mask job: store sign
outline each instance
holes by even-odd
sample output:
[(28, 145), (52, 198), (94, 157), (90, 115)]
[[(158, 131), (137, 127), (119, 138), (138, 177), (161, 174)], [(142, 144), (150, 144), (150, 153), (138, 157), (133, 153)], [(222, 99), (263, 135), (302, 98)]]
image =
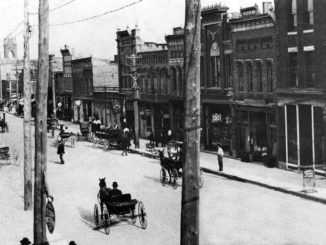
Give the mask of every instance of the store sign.
[(118, 102), (120, 101), (115, 100), (113, 104), (113, 109), (115, 113), (118, 113), (120, 111), (121, 107), (120, 103)]
[(54, 207), (52, 203), (52, 200), (48, 200), (47, 204), (46, 205), (46, 222), (49, 232), (52, 234), (54, 230), (55, 226), (55, 212)]
[(219, 113), (215, 113), (213, 114), (212, 115), (212, 123), (217, 123), (222, 122), (222, 115)]

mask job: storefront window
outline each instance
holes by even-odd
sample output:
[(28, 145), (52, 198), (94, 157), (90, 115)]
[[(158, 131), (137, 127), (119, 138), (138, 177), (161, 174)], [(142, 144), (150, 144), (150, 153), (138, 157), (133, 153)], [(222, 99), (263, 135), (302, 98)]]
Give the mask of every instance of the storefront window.
[(311, 109), (311, 105), (299, 105), (299, 118), (300, 146), (300, 166), (312, 166), (313, 161), (312, 156), (312, 132)]
[(288, 147), (288, 159), (289, 163), (297, 164), (298, 157), (297, 152), (297, 132), (296, 113), (296, 106), (294, 105), (287, 105), (287, 122), (288, 128), (288, 143), (287, 141)]
[(323, 124), (323, 117), (322, 108), (318, 107), (314, 107), (314, 134), (315, 160), (315, 164), (317, 169), (323, 169), (324, 171), (325, 163), (325, 156), (326, 152), (325, 151), (324, 139)]

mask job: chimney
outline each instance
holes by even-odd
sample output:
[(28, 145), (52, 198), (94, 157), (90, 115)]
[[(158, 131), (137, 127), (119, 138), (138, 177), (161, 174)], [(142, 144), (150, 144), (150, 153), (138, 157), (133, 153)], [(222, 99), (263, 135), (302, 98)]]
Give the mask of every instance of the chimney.
[(263, 5), (263, 14), (269, 13), (270, 11), (270, 7), (271, 9), (272, 3), (270, 2), (264, 2), (262, 3)]

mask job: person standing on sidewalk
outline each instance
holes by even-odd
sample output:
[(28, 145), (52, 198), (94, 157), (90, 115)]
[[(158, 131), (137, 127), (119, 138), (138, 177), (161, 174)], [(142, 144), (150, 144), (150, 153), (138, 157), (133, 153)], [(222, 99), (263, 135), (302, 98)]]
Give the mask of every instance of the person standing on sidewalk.
[(217, 151), (218, 161), (219, 167), (219, 171), (223, 171), (223, 159), (224, 153), (222, 148), (220, 144), (217, 145), (218, 149)]
[(64, 164), (63, 155), (65, 152), (64, 146), (64, 142), (59, 135), (58, 141), (57, 154), (59, 154), (60, 158), (61, 164)]

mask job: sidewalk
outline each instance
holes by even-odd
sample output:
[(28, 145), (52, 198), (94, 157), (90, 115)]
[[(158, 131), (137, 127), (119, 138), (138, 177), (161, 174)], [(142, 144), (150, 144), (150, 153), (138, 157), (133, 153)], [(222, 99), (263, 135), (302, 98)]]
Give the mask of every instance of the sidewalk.
[[(302, 192), (303, 177), (301, 171), (295, 170), (284, 170), (277, 168), (269, 168), (260, 164), (243, 162), (233, 158), (224, 157), (224, 171), (222, 172), (217, 171), (218, 169), (217, 157), (215, 152), (205, 152), (200, 152), (200, 165), (204, 172), (222, 176), (226, 178), (249, 183), (296, 196), (326, 204), (326, 179), (324, 176), (316, 175), (315, 180), (316, 182), (317, 192), (313, 193), (308, 193)], [(140, 149), (135, 149), (133, 142), (130, 151), (147, 157), (158, 158), (158, 154), (154, 152), (146, 151), (146, 147), (145, 145), (149, 140), (140, 139)], [(79, 125), (68, 122), (62, 122), (68, 126), (69, 131), (76, 133), (80, 132), (79, 129)], [(307, 186), (311, 188), (311, 185)]]

